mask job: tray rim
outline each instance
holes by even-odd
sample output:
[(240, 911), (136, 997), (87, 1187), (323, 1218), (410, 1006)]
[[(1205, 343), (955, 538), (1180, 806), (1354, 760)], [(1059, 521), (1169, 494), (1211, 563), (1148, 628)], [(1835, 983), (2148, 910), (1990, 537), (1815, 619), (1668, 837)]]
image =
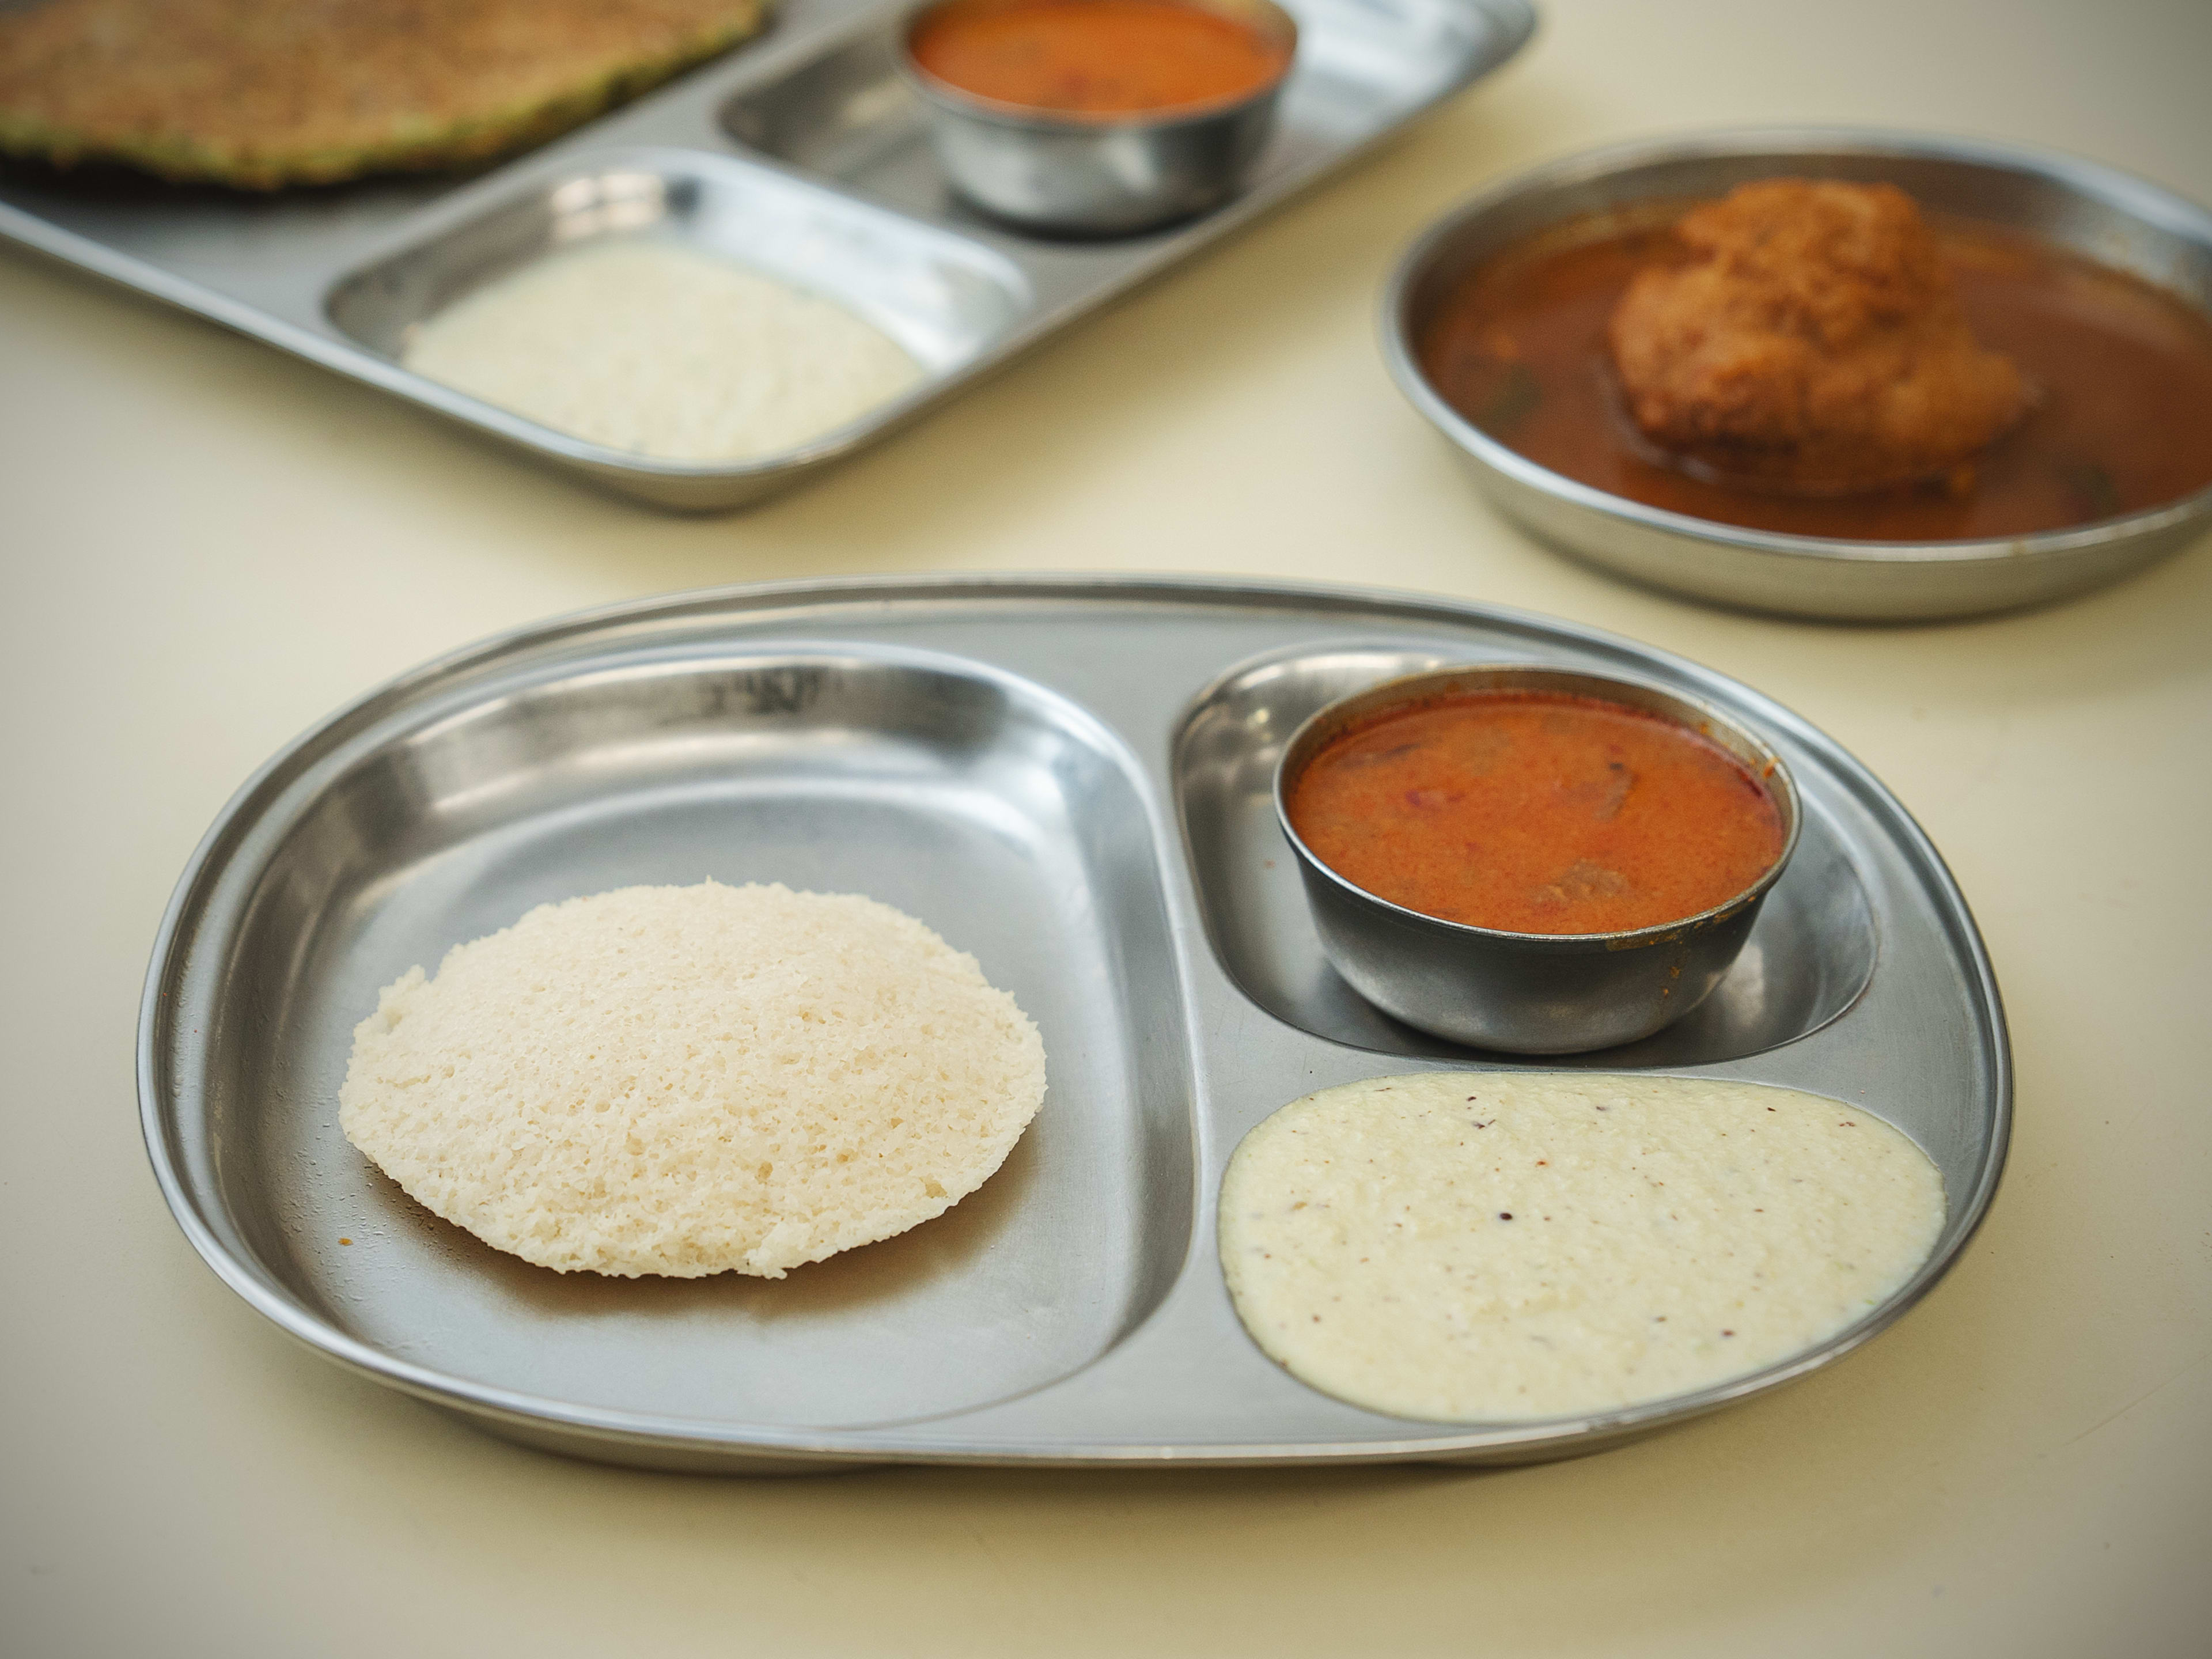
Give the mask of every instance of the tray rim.
[[(574, 129), (512, 155), (398, 213), (343, 263), (315, 265), (313, 311), (319, 330), (1, 199), (0, 237), (289, 353), (592, 484), (670, 511), (722, 512), (743, 507), (871, 447), (1006, 368), (1038, 344), (1304, 193), (1516, 58), (1540, 26), (1534, 0), (1450, 0), (1492, 24), (1498, 44), (1377, 129), (1167, 233), (1168, 240), (1060, 302), (1036, 306), (973, 358), (847, 424), (775, 455), (729, 463), (678, 461), (633, 453), (574, 437), (418, 374), (345, 333), (329, 315), (330, 299), (339, 283), (434, 240), (459, 203), (483, 217), (552, 179), (592, 173), (657, 151), (757, 171), (833, 196), (847, 209), (872, 210), (966, 241), (1035, 276), (1019, 250), (1060, 244), (908, 210), (826, 174), (747, 146), (723, 126), (720, 112), (737, 97), (775, 84), (904, 15), (908, 0), (861, 0), (853, 9), (788, 36), (765, 33)], [(705, 96), (718, 149), (702, 142), (592, 134), (606, 122), (687, 96)]]
[[(720, 586), (589, 607), (510, 629), (457, 648), (376, 685), (291, 738), (239, 786), (193, 849), (163, 911), (151, 951), (137, 1023), (136, 1073), (142, 1137), (165, 1204), (198, 1255), (224, 1284), (289, 1336), (331, 1360), (514, 1439), (590, 1457), (579, 1437), (612, 1461), (635, 1462), (638, 1451), (717, 1459), (732, 1473), (888, 1462), (1047, 1467), (1313, 1466), (1392, 1462), (1522, 1461), (1580, 1455), (1699, 1417), (1822, 1368), (1871, 1340), (1919, 1303), (1960, 1258), (1986, 1218), (2008, 1163), (2014, 1094), (2012, 1050), (2000, 991), (1977, 924), (1952, 872), (1917, 822), (1849, 750), (1762, 692), (1675, 654), (1603, 629), (1534, 611), (1409, 591), (1330, 583), (1102, 572), (847, 576)], [(1425, 1424), (1439, 1432), (1346, 1441), (1155, 1443), (944, 1439), (927, 1431), (969, 1413), (877, 1429), (745, 1427), (741, 1439), (726, 1424), (589, 1407), (447, 1374), (380, 1350), (307, 1310), (224, 1245), (201, 1215), (166, 1120), (172, 981), (187, 962), (192, 922), (230, 853), (283, 789), (311, 766), (415, 696), (514, 656), (550, 650), (591, 635), (783, 609), (994, 601), (1082, 605), (1087, 602), (1342, 610), (1433, 626), (1520, 625), (1602, 649), (1623, 649), (1696, 679), (1717, 680), (1832, 765), (1838, 778), (1885, 811), (1937, 886), (1942, 929), (1963, 958), (1986, 1015), (1991, 1103), (1990, 1146), (1972, 1190), (1952, 1211), (1965, 1219), (1948, 1248), (1931, 1255), (1881, 1309), (1804, 1353), (1715, 1387), (1610, 1412), (1483, 1427)], [(1711, 1067), (1656, 1067), (1650, 1075), (1697, 1075)], [(1211, 1242), (1194, 1228), (1191, 1260)]]

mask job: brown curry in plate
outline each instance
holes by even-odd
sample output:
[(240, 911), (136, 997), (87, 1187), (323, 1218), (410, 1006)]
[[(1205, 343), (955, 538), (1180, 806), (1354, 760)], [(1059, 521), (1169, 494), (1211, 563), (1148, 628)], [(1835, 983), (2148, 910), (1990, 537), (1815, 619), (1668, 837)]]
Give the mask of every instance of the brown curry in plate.
[[(1443, 398), (1485, 432), (1551, 471), (1640, 503), (1726, 525), (1818, 538), (1905, 542), (2000, 538), (2070, 528), (2167, 504), (2212, 485), (2212, 319), (2173, 294), (2031, 236), (1940, 216), (1899, 222), (1888, 188), (1769, 181), (1715, 204), (1661, 204), (1555, 226), (1472, 270), (1439, 307), (1415, 346), (1423, 373)], [(1784, 188), (1820, 196), (1844, 217), (1826, 228), (1778, 221)], [(1706, 303), (1711, 324), (1683, 309)]]

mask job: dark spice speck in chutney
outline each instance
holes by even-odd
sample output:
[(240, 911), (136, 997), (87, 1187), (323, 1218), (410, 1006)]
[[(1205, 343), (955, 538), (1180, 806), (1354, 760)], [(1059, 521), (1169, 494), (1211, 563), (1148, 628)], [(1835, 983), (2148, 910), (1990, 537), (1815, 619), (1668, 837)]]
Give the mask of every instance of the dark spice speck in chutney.
[(1784, 533), (1866, 541), (1933, 541), (2014, 537), (2080, 526), (2173, 502), (2212, 484), (2212, 319), (2151, 284), (2027, 236), (1930, 216), (1972, 330), (1981, 343), (2014, 359), (2035, 386), (2040, 400), (2026, 419), (1979, 455), (1963, 490), (1940, 482), (1827, 498), (1787, 496), (1701, 479), (1667, 464), (1635, 431), (1621, 410), (1605, 344), (1606, 323), (1637, 270), (1669, 253), (1668, 227), (1687, 204), (1674, 203), (1558, 226), (1473, 270), (1440, 307), (1416, 347), (1422, 373), (1449, 404), (1489, 434), (1551, 471), (1643, 504), (1720, 523)]

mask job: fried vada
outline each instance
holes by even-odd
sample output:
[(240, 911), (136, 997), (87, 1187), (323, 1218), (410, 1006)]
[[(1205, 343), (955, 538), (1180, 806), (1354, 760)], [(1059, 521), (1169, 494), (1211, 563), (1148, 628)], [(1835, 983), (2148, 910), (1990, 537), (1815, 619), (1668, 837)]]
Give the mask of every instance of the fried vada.
[(375, 172), (441, 169), (487, 159), (550, 137), (755, 33), (764, 21), (768, 0), (52, 0), (28, 10), (0, 12), (0, 152), (70, 167), (83, 162), (118, 163), (169, 179), (255, 189), (335, 182)]
[(1633, 277), (1608, 323), (1607, 343), (1627, 413), (1642, 437), (1685, 469), (1728, 482), (1798, 495), (1843, 495), (1932, 478), (1963, 479), (1976, 454), (2022, 417), (2033, 399), (2030, 386), (2011, 360), (1979, 346), (1967, 325), (1936, 238), (1912, 199), (1893, 186), (1784, 179), (1749, 184), (1688, 212), (1675, 224), (1667, 253)]

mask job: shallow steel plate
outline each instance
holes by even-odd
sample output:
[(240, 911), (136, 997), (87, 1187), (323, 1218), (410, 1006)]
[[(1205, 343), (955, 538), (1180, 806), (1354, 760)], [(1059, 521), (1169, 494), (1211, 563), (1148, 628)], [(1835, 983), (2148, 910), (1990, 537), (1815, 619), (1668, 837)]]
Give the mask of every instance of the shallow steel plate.
[(2212, 488), (2141, 511), (2071, 528), (2007, 538), (1914, 543), (1860, 542), (1750, 530), (1646, 506), (1540, 467), (1460, 414), (1430, 386), (1417, 361), (1417, 341), (1468, 270), (1537, 231), (1595, 215), (1622, 225), (1671, 217), (1686, 204), (1778, 174), (1897, 185), (1935, 212), (2033, 235), (2165, 289), (2190, 306), (2212, 311), (2212, 212), (2133, 177), (2075, 157), (1976, 141), (1872, 129), (1800, 128), (1726, 131), (1648, 141), (1567, 158), (1488, 187), (1443, 215), (1402, 257), (1382, 301), (1382, 350), (1398, 386), (1458, 452), (1480, 487), (1511, 518), (1547, 544), (1640, 582), (1706, 600), (1754, 611), (1842, 620), (1892, 622), (1966, 616), (2061, 599), (2120, 579), (2201, 538), (2212, 523)]
[[(918, 97), (896, 74), (892, 42), (906, 5), (878, 0), (785, 0), (770, 33), (542, 148), (469, 179), (379, 179), (342, 187), (254, 195), (0, 167), (0, 234), (279, 346), (613, 489), (668, 507), (705, 509), (738, 507), (798, 482), (889, 434), (1053, 332), (1281, 201), (1506, 61), (1534, 28), (1530, 0), (1285, 0), (1301, 27), (1301, 51), (1280, 102), (1277, 131), (1237, 198), (1200, 217), (1142, 234), (1088, 241), (1035, 237), (981, 218), (955, 198), (932, 152)], [(663, 462), (571, 437), (409, 372), (400, 362), (409, 331), (446, 304), (556, 249), (611, 238), (663, 240), (738, 260), (844, 303), (904, 345), (925, 370), (917, 390), (795, 450), (744, 464)]]
[[(668, 1468), (755, 1470), (884, 1460), (1041, 1463), (1523, 1461), (1589, 1450), (1774, 1387), (1854, 1347), (1915, 1302), (1953, 1261), (1990, 1201), (2007, 1145), (2010, 1061), (1997, 993), (1970, 915), (1934, 850), (1893, 798), (1834, 743), (1754, 691), (1674, 658), (1565, 623), (1471, 605), (1337, 589), (1162, 581), (945, 579), (754, 587), (647, 602), (528, 629), (431, 665), (374, 692), (300, 739), (243, 787), (193, 857), (163, 922), (142, 1012), (139, 1066), (145, 1133), (165, 1195), (199, 1252), (252, 1306), (320, 1352), (512, 1437), (569, 1452)], [(1399, 1027), (1361, 1003), (1326, 967), (1267, 802), (1273, 754), (1307, 713), (1348, 689), (1418, 665), (1473, 659), (1563, 664), (1656, 681), (1718, 706), (1783, 752), (1803, 791), (1803, 845), (1728, 981), (1696, 1016), (1641, 1045), (1558, 1063), (1760, 1080), (1828, 1093), (1899, 1126), (1939, 1164), (1952, 1207), (1934, 1257), (1887, 1304), (1800, 1359), (1698, 1394), (1602, 1415), (1489, 1426), (1415, 1423), (1370, 1413), (1304, 1389), (1249, 1342), (1227, 1299), (1212, 1243), (1216, 1185), (1237, 1139), (1279, 1106), (1319, 1087), (1410, 1068), (1520, 1066)], [(607, 1281), (528, 1267), (421, 1212), (343, 1141), (335, 1115), (351, 1033), (383, 984), (544, 902), (630, 884), (708, 878), (866, 892), (923, 918), (1038, 1019), (1049, 1057), (1046, 1105), (1004, 1170), (943, 1219), (779, 1280)]]

